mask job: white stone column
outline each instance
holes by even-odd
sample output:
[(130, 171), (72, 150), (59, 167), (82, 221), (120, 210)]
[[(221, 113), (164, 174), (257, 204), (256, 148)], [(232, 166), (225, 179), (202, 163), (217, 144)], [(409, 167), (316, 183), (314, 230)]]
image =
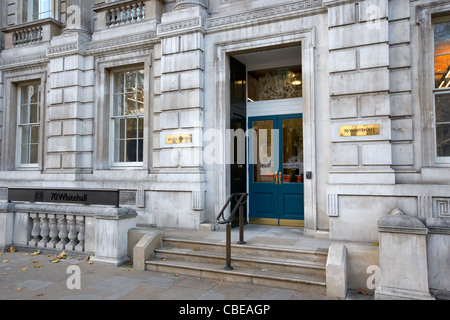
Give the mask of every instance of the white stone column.
[(427, 253), (427, 246), (426, 241), (427, 233), (427, 228), (418, 218), (404, 214), (400, 209), (394, 209), (391, 213), (383, 217), (378, 223), (379, 239), (380, 271), (380, 279), (379, 286), (375, 291), (375, 299), (399, 299), (404, 300), (411, 299), (416, 300), (421, 299), (434, 299), (429, 292)]

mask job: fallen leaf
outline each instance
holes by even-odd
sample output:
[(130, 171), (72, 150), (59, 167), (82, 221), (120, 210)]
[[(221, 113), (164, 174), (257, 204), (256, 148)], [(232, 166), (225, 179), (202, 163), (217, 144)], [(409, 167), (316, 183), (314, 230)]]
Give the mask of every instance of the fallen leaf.
[(19, 287), (18, 286), (17, 291), (23, 290), (25, 288), (23, 287)]
[(379, 246), (379, 243), (374, 243), (371, 245), (375, 246)]
[(90, 256), (86, 257), (83, 261), (89, 261), (89, 257)]
[(42, 266), (40, 265), (34, 265), (35, 268), (42, 268)]
[(362, 294), (363, 295), (367, 295), (367, 292), (365, 290), (361, 289), (361, 291), (360, 289), (358, 293)]
[(161, 258), (162, 261), (166, 261), (166, 258)]
[(35, 256), (39, 254), (40, 254), (40, 250), (37, 251), (31, 254), (31, 256)]
[(38, 263), (40, 261), (30, 261), (33, 263)]
[(61, 259), (65, 258), (65, 257), (67, 253), (64, 251), (61, 252), (61, 253), (55, 256), (55, 258)]
[(0, 251), (0, 255), (3, 255), (2, 251), (1, 253)]
[(3, 273), (3, 275), (8, 275), (8, 273)]
[(9, 261), (10, 260), (4, 260), (1, 262), (5, 263)]
[(173, 275), (177, 277), (180, 275), (177, 273), (175, 274)]
[(14, 247), (12, 246), (8, 248), (7, 251), (12, 253), (17, 251), (18, 250)]
[(20, 269), (23, 271), (29, 270), (29, 268), (25, 268), (27, 267)]
[(136, 271), (132, 268), (131, 268), (129, 269), (127, 270), (129, 271)]
[(43, 293), (39, 293), (39, 294), (36, 295), (38, 296), (43, 296)]
[(193, 249), (193, 251), (200, 251), (200, 249)]
[(54, 258), (56, 259), (52, 259), (51, 261), (52, 263), (56, 263), (60, 262), (60, 259)]
[(90, 261), (87, 263), (91, 265), (94, 263)]

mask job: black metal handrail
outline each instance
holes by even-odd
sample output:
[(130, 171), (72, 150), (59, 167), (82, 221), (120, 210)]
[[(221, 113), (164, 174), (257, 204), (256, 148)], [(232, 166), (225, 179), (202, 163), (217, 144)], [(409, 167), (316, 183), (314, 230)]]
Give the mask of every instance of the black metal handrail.
[[(218, 215), (216, 220), (218, 224), (226, 224), (226, 263), (225, 270), (233, 270), (231, 263), (231, 223), (235, 217), (236, 212), (239, 207), (239, 239), (238, 244), (245, 244), (244, 237), (244, 218), (243, 205), (246, 203), (248, 195), (247, 193), (232, 193), (223, 208)], [(236, 199), (237, 201), (230, 215), (227, 220), (224, 216), (225, 211), (233, 199)]]

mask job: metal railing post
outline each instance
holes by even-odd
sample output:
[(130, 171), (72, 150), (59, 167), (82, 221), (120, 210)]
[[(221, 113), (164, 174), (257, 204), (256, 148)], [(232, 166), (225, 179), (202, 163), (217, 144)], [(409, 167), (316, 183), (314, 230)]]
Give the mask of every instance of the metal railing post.
[(236, 243), (241, 244), (246, 244), (246, 242), (244, 240), (244, 214), (243, 209), (244, 209), (242, 205), (239, 208), (239, 241)]
[[(243, 193), (239, 194), (238, 193), (230, 195), (230, 196), (223, 208), (219, 214), (216, 219), (217, 223), (222, 224), (226, 224), (226, 266), (223, 268), (226, 270), (233, 270), (233, 267), (231, 265), (231, 223), (235, 216), (236, 211), (239, 206), (239, 239), (238, 244), (245, 244), (244, 237), (244, 218), (243, 203), (244, 205), (249, 194)], [(237, 196), (241, 196), (232, 210), (229, 218), (225, 220), (224, 213), (226, 209), (235, 196), (237, 200)]]
[(223, 268), (226, 270), (233, 270), (233, 268), (231, 265), (231, 223), (228, 223), (226, 227), (226, 266)]

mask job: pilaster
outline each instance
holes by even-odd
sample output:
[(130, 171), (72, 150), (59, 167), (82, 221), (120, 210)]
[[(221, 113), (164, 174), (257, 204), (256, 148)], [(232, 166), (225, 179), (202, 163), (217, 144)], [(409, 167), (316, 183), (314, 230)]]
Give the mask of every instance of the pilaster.
[[(160, 149), (156, 151), (159, 155), (160, 162), (155, 165), (162, 169), (202, 168), (202, 137), (204, 102), (204, 25), (207, 15), (203, 1), (178, 1), (173, 11), (162, 15), (162, 22), (158, 27), (158, 35), (161, 39), (160, 84), (159, 108), (156, 113), (159, 123), (160, 134), (159, 139), (159, 145)], [(182, 136), (183, 140), (174, 140), (174, 137)]]
[(324, 1), (325, 5), (328, 9), (328, 21), (330, 89), (331, 168), (329, 178), (330, 184), (395, 184), (395, 179), (392, 168), (392, 148), (391, 144), (392, 134), (390, 91), (391, 77), (389, 67), (389, 39), (388, 0), (368, 0), (359, 2), (349, 1)]
[(47, 143), (44, 172), (52, 172), (79, 173), (92, 171), (94, 90), (95, 78), (93, 62), (93, 58), (85, 55), (85, 44), (91, 40), (90, 23), (91, 19), (90, 10), (91, 2), (83, 0), (72, 0), (67, 3), (68, 7), (67, 14), (67, 25), (62, 34), (52, 39), (47, 54), (49, 61), (49, 76), (48, 89), (49, 93), (46, 131)]

